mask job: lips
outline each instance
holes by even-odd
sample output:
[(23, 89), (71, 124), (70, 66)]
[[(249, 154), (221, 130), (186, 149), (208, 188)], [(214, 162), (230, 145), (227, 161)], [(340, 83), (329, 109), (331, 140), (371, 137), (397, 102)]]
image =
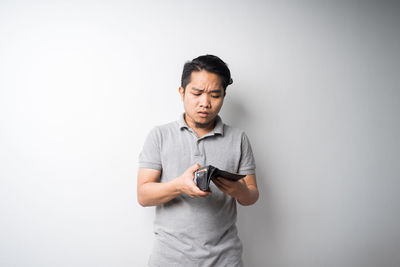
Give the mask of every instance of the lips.
[(207, 117), (208, 115), (208, 113), (206, 112), (199, 112), (197, 113), (201, 116), (199, 117)]

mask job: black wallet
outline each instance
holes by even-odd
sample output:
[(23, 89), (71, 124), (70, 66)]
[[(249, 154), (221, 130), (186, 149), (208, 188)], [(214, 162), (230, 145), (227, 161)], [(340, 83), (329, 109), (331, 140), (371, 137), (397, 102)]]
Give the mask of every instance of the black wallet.
[(209, 166), (202, 167), (196, 170), (195, 174), (194, 181), (200, 189), (200, 190), (205, 191), (209, 191), (209, 185), (212, 178), (220, 177), (233, 181), (237, 181), (240, 179), (245, 177), (247, 175), (241, 175), (221, 170), (211, 165), (207, 165)]

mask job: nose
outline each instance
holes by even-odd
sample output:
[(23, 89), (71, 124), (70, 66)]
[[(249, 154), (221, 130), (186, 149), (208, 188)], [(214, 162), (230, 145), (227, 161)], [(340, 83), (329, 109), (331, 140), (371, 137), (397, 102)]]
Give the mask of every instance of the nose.
[(209, 95), (207, 94), (202, 94), (200, 98), (200, 107), (209, 108), (211, 108), (211, 100)]

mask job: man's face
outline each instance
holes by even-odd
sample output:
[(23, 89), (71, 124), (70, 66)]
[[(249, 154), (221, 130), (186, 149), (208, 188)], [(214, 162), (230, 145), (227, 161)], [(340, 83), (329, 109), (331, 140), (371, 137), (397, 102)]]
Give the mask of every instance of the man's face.
[(203, 70), (201, 71), (191, 73), (191, 79), (189, 84), (187, 84), (185, 92), (182, 87), (178, 88), (182, 98), (186, 115), (185, 119), (189, 126), (189, 127), (204, 128), (210, 127), (222, 107), (225, 94), (221, 84), (221, 80), (218, 75)]

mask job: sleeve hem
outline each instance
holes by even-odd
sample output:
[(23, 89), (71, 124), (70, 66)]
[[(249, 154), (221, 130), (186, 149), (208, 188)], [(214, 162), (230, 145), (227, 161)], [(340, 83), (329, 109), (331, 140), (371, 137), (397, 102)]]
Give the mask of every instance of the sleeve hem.
[(252, 167), (247, 167), (239, 169), (238, 173), (244, 175), (255, 174), (255, 166), (250, 166)]
[(139, 168), (148, 168), (158, 170), (162, 170), (162, 168), (160, 164), (148, 162), (139, 162)]

